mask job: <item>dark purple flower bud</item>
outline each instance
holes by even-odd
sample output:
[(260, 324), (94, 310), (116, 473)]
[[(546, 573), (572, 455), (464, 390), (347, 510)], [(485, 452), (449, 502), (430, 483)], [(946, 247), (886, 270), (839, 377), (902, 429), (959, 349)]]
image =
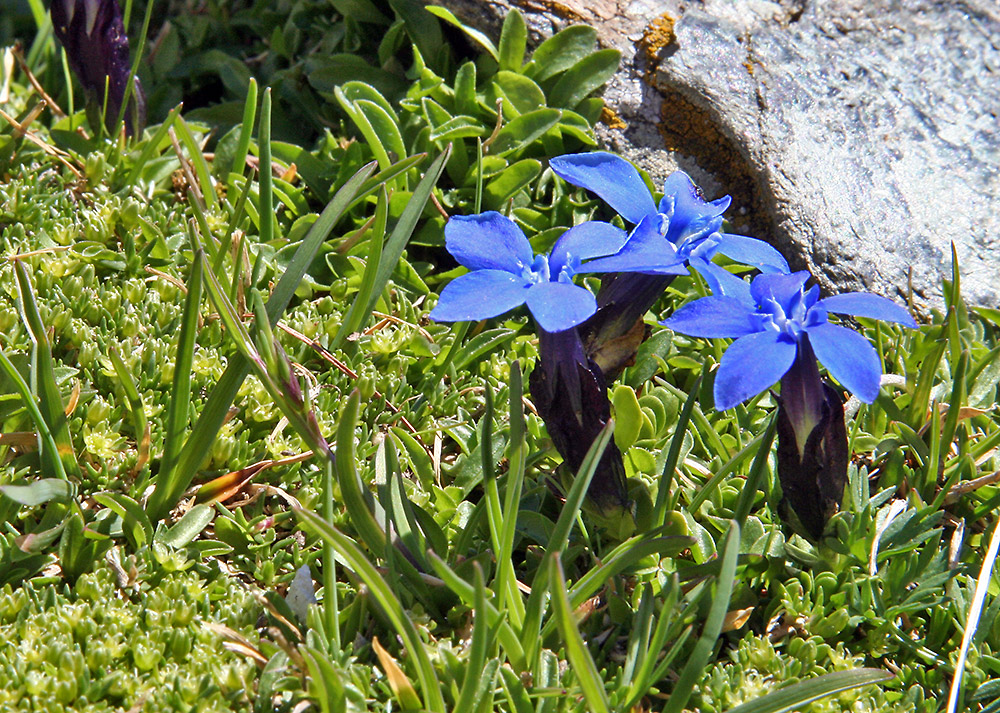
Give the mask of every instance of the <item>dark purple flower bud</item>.
[[(529, 382), (533, 402), (546, 424), (550, 437), (570, 470), (575, 473), (579, 470), (590, 447), (610, 418), (610, 407), (605, 380), (600, 368), (586, 357), (576, 328), (552, 333), (539, 329), (540, 355), (538, 363), (531, 374)], [(589, 500), (601, 516), (616, 523), (620, 532), (634, 529), (621, 452), (612, 439), (601, 458), (588, 491)]]
[(849, 455), (842, 399), (836, 390), (821, 380), (815, 355), (806, 335), (799, 342), (795, 360), (781, 380), (781, 393), (777, 419), (778, 446), (777, 451), (777, 470), (783, 494), (782, 509), (790, 508), (806, 531), (816, 539), (821, 537), (827, 521), (839, 508), (846, 484)]
[[(117, 0), (53, 0), (50, 11), (55, 33), (65, 48), (70, 65), (86, 92), (88, 118), (93, 127), (99, 126), (103, 111), (104, 126), (112, 133), (126, 95), (130, 70), (129, 46)], [(126, 133), (130, 136), (140, 133), (145, 123), (145, 98), (139, 79), (135, 77), (125, 113)]]

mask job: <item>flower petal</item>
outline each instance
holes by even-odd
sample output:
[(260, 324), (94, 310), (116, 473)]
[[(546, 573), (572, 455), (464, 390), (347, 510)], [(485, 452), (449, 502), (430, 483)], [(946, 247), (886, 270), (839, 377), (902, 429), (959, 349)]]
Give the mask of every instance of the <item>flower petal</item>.
[(596, 301), (594, 295), (584, 288), (573, 284), (557, 282), (545, 282), (532, 285), (527, 294), (527, 306), (542, 329), (548, 332), (559, 332), (578, 325), (596, 312)]
[(629, 222), (637, 224), (647, 215), (656, 213), (656, 207), (650, 191), (634, 166), (623, 158), (607, 152), (591, 152), (587, 153), (563, 155), (550, 160), (550, 166), (554, 172), (569, 183), (586, 189), (596, 194)]
[(576, 273), (613, 272), (637, 272), (647, 274), (689, 274), (683, 265), (683, 261), (672, 244), (663, 238), (658, 229), (661, 220), (659, 215), (654, 214), (644, 217), (629, 236), (623, 247), (614, 255), (597, 259), (584, 264)]
[(558, 240), (550, 253), (549, 263), (552, 274), (557, 274), (565, 267), (569, 267), (571, 272), (576, 270), (582, 260), (615, 254), (620, 250), (628, 239), (627, 233), (619, 228), (606, 222), (588, 221), (568, 229)]
[(711, 296), (699, 299), (684, 306), (661, 323), (674, 331), (691, 336), (708, 338), (741, 337), (759, 331), (751, 319), (752, 312), (741, 302), (730, 297), (720, 296)]
[(899, 323), (911, 328), (916, 328), (916, 322), (906, 309), (892, 300), (869, 293), (856, 292), (836, 295), (822, 299), (817, 302), (830, 312), (870, 318)]
[(711, 202), (706, 201), (699, 187), (695, 185), (684, 171), (675, 171), (666, 178), (664, 185), (664, 194), (659, 207), (660, 212), (670, 214), (670, 223), (667, 238), (676, 244), (682, 239), (702, 230), (715, 218), (723, 214), (731, 203), (731, 199), (728, 195)]
[(705, 279), (714, 295), (734, 298), (752, 310), (754, 309), (754, 303), (750, 293), (750, 286), (747, 281), (710, 261), (703, 258), (692, 258), (689, 263)]
[(810, 342), (817, 357), (824, 365), (835, 380), (865, 403), (872, 403), (878, 397), (882, 368), (878, 354), (866, 338), (850, 329), (828, 323), (824, 323), (807, 329)]
[(716, 250), (732, 260), (767, 271), (789, 272), (789, 267), (786, 260), (774, 247), (763, 241), (749, 237), (723, 233), (720, 238)]
[(796, 344), (777, 332), (769, 330), (748, 335), (736, 340), (727, 350), (721, 359), (714, 386), (715, 408), (720, 411), (728, 409), (745, 400), (754, 396), (778, 381), (790, 368), (797, 352)]
[(428, 316), (435, 321), (456, 321), (479, 320), (497, 316), (524, 303), (531, 283), (525, 279), (502, 270), (478, 270), (454, 279), (442, 290), (438, 303)]
[(787, 306), (791, 300), (802, 288), (812, 275), (807, 271), (800, 271), (789, 274), (775, 273), (766, 273), (755, 276), (751, 284), (751, 294), (756, 304), (761, 304), (768, 299), (773, 299), (780, 305)]
[(471, 270), (488, 269), (504, 270), (520, 275), (523, 270), (533, 264), (534, 256), (530, 244), (521, 229), (509, 218), (495, 211), (489, 211), (477, 215), (452, 217), (445, 226), (446, 247), (458, 262)]

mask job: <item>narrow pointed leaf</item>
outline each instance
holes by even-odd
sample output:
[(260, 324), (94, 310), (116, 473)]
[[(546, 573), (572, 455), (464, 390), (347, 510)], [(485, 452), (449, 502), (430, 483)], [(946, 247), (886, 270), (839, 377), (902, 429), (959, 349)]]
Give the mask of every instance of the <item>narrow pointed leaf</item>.
[(844, 671), (838, 671), (801, 681), (758, 697), (753, 700), (730, 709), (727, 713), (786, 713), (799, 710), (805, 710), (808, 704), (859, 687), (888, 681), (894, 678), (893, 673), (868, 667)]
[(352, 540), (314, 513), (295, 507), (296, 515), (305, 527), (333, 546), (343, 560), (367, 586), (373, 598), (389, 620), (397, 633), (402, 639), (417, 671), (424, 707), (432, 713), (444, 713), (446, 709), (440, 685), (436, 673), (421, 639), (403, 606), (374, 566)]

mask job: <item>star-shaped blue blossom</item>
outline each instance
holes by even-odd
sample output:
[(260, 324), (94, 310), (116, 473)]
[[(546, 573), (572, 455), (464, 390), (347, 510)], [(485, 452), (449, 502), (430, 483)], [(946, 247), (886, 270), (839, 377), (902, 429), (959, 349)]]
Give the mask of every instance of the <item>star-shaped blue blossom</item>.
[(810, 275), (806, 270), (789, 274), (765, 273), (755, 277), (748, 290), (735, 292), (736, 296), (709, 296), (692, 302), (661, 323), (675, 331), (692, 336), (711, 338), (735, 338), (721, 359), (714, 387), (716, 409), (725, 410), (763, 391), (779, 380), (793, 364), (801, 342), (807, 339), (819, 361), (825, 365), (830, 375), (865, 403), (873, 403), (879, 392), (881, 363), (876, 351), (863, 336), (852, 330), (828, 322), (828, 312), (892, 321), (913, 328), (917, 324), (904, 308), (888, 299), (868, 293), (846, 293), (819, 300), (819, 287), (805, 288)]
[(673, 172), (665, 181), (663, 197), (658, 205), (635, 167), (622, 158), (606, 151), (565, 155), (551, 159), (550, 168), (567, 182), (593, 192), (635, 227), (619, 253), (587, 263), (587, 269), (596, 272), (636, 272), (646, 274), (678, 274), (676, 265), (687, 263), (699, 271), (715, 293), (727, 294), (743, 281), (710, 261), (716, 252), (766, 272), (788, 272), (787, 261), (771, 246), (757, 239), (722, 232), (722, 215), (732, 202), (729, 196), (709, 202), (683, 171)]
[(572, 283), (573, 276), (582, 270), (581, 261), (617, 252), (627, 239), (626, 232), (605, 222), (590, 221), (567, 230), (556, 243), (549, 255), (535, 255), (523, 231), (510, 219), (494, 210), (477, 215), (452, 217), (445, 227), (446, 249), (470, 272), (453, 280), (444, 288), (430, 317), (437, 321), (479, 320), (497, 316), (525, 303), (541, 328), (548, 332), (563, 331), (579, 324), (596, 312), (596, 301), (591, 291)]

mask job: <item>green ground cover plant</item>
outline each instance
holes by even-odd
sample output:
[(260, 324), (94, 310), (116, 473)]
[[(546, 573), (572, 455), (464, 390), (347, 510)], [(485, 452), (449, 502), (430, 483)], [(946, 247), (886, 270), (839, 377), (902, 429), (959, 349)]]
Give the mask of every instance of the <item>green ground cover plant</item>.
[[(526, 309), (452, 324), (429, 319), (450, 283), (467, 273), (444, 247), (453, 219), (499, 212), (544, 256), (571, 227), (599, 219), (625, 234), (630, 220), (566, 178), (552, 158), (595, 151), (601, 87), (618, 65), (617, 52), (599, 49), (593, 28), (571, 27), (531, 50), (522, 16), (511, 12), (498, 39), (484, 36), (446, 11), (407, 0), (124, 3), (133, 56), (119, 71), (139, 78), (147, 120), (75, 79), (44, 5), (30, 0), (0, 17), (0, 706), (6, 710), (677, 711), (1000, 711), (1000, 604), (993, 564), (998, 546), (1000, 311), (965, 306), (956, 255), (942, 308), (917, 314), (916, 330), (859, 316), (849, 324), (872, 344), (885, 376), (871, 403), (848, 402), (844, 427), (849, 452), (838, 506), (816, 528), (783, 518), (777, 395), (766, 389), (719, 411), (716, 378), (728, 344), (659, 325), (717, 292), (717, 283), (693, 270), (674, 275), (642, 318), (648, 335), (609, 388), (610, 415), (569, 469), (526, 386), (545, 352)], [(627, 518), (611, 518), (592, 494), (612, 444), (620, 453)], [(738, 281), (757, 272), (719, 256), (712, 266)], [(601, 277), (577, 273), (577, 286), (600, 295)]]

